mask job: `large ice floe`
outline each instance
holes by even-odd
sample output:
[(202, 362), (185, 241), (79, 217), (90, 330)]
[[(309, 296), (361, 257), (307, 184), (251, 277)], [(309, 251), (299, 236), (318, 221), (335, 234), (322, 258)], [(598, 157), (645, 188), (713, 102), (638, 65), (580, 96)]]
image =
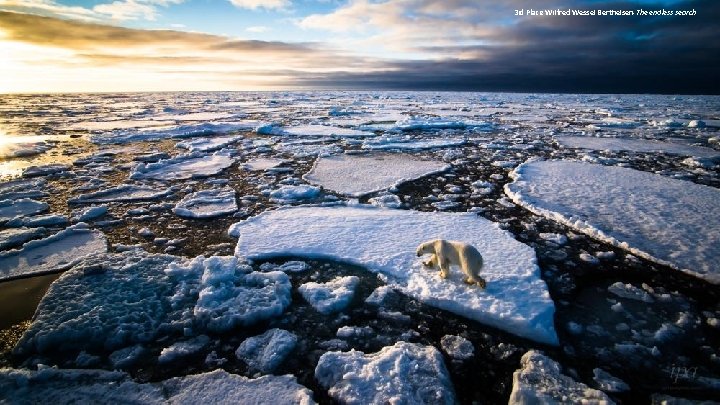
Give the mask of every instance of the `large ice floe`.
[(4, 398), (9, 403), (46, 403), (48, 399), (59, 400), (63, 403), (126, 404), (143, 404), (147, 405), (162, 404), (234, 403), (241, 404), (290, 404), (307, 405), (314, 404), (311, 391), (299, 384), (293, 376), (264, 376), (256, 379), (252, 379), (218, 370), (205, 373), (173, 378), (155, 383), (137, 383), (125, 372), (97, 370), (67, 370), (47, 368), (36, 371), (13, 369), (0, 369), (0, 392), (13, 394), (13, 398)]
[(648, 259), (671, 266), (716, 284), (720, 282), (720, 217), (714, 214), (720, 209), (720, 190), (710, 187), (625, 168), (566, 161), (536, 161), (522, 164), (511, 173), (515, 181), (505, 186), (505, 192), (517, 203), (536, 213), (557, 221), (584, 233)]
[(439, 351), (433, 347), (404, 342), (399, 342), (392, 346), (386, 347), (376, 353), (366, 355), (362, 352), (353, 350), (349, 352), (327, 352), (320, 357), (315, 372), (315, 377), (321, 385), (328, 389), (328, 394), (340, 403), (353, 404), (455, 404), (455, 396), (451, 380)]
[(650, 140), (640, 139), (614, 138), (586, 137), (570, 136), (560, 136), (555, 138), (562, 147), (598, 150), (645, 152), (658, 152), (677, 155), (700, 157), (716, 157), (720, 156), (720, 152), (711, 148)]
[(513, 374), (513, 387), (508, 404), (514, 404), (592, 404), (605, 405), (614, 403), (605, 393), (591, 388), (561, 373), (561, 369), (558, 363), (539, 352), (532, 350), (524, 354), (521, 360), (521, 368)]
[[(525, 337), (549, 344), (558, 344), (553, 322), (554, 306), (544, 282), (541, 278), (533, 249), (519, 242), (492, 222), (468, 213), (432, 213), (376, 208), (369, 206), (337, 207), (306, 207), (284, 208), (264, 213), (233, 225), (229, 232), (238, 239), (235, 255), (252, 259), (258, 259), (279, 256), (298, 256), (328, 258), (354, 263), (389, 276), (389, 281), (410, 295), (426, 303)], [(488, 282), (487, 290), (463, 284), (461, 271), (453, 271), (447, 280), (440, 279), (437, 271), (428, 271), (414, 253), (418, 244), (436, 238), (466, 241), (477, 247), (485, 259), (482, 275)]]
[(89, 229), (85, 223), (79, 223), (44, 239), (29, 241), (16, 250), (7, 251), (0, 254), (0, 280), (33, 274), (39, 274), (66, 269), (76, 263), (86, 255), (102, 253), (107, 251), (107, 241), (104, 235), (99, 231)]
[(235, 212), (238, 208), (235, 196), (235, 190), (229, 187), (225, 187), (217, 189), (212, 189), (204, 190), (193, 193), (187, 195), (177, 203), (172, 211), (179, 216), (191, 218), (211, 218), (229, 214)]
[(16, 352), (25, 355), (52, 353), (106, 352), (155, 341), (159, 335), (178, 334), (228, 331), (236, 327), (250, 325), (280, 315), (291, 302), (291, 284), (288, 276), (283, 272), (248, 273), (249, 269), (239, 265), (236, 257), (199, 257), (192, 259), (160, 254), (151, 254), (138, 250), (114, 254), (97, 254), (88, 256), (63, 274), (52, 284), (40, 303), (30, 326), (16, 346)]
[(382, 154), (360, 155), (347, 155), (343, 154), (319, 158), (309, 172), (303, 176), (304, 180), (342, 194), (357, 197), (377, 191), (383, 190), (410, 180), (447, 170), (449, 166), (441, 162), (420, 159), (407, 155)]
[(153, 163), (139, 163), (134, 169), (130, 176), (133, 179), (148, 179), (168, 181), (171, 180), (179, 180), (212, 176), (217, 174), (231, 166), (234, 162), (234, 158), (222, 153), (217, 153), (208, 156), (197, 152), (186, 155), (183, 155), (169, 159), (163, 160)]

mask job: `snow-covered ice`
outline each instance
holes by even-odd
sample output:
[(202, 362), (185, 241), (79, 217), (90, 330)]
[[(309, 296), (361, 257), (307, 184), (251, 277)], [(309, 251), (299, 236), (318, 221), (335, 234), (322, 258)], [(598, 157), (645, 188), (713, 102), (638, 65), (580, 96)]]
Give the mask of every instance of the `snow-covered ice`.
[(191, 218), (210, 218), (225, 215), (235, 212), (238, 208), (235, 196), (235, 190), (229, 187), (204, 190), (187, 195), (177, 203), (172, 211), (179, 216)]
[(16, 228), (25, 227), (51, 227), (66, 226), (69, 221), (67, 217), (63, 215), (53, 214), (49, 214), (45, 215), (40, 215), (25, 217), (26, 216), (16, 217), (11, 220), (6, 222), (3, 226)]
[(264, 374), (272, 373), (287, 357), (295, 348), (298, 339), (296, 335), (283, 329), (273, 328), (260, 335), (248, 338), (241, 343), (235, 353), (237, 358), (243, 360), (251, 370), (260, 372)]
[(197, 152), (186, 155), (183, 155), (169, 159), (160, 161), (153, 163), (139, 163), (134, 169), (129, 178), (135, 179), (174, 180), (181, 180), (185, 179), (206, 177), (215, 175), (230, 167), (234, 162), (234, 158), (222, 153), (216, 153), (212, 155), (206, 155)]
[(183, 125), (168, 129), (152, 129), (125, 131), (114, 131), (98, 134), (94, 134), (89, 138), (93, 143), (100, 144), (118, 144), (142, 141), (154, 141), (173, 138), (183, 138), (199, 136), (205, 136), (225, 134), (237, 131), (250, 130), (254, 128), (256, 122), (244, 122), (243, 121), (230, 123), (215, 123), (209, 122), (194, 124)]
[(162, 350), (158, 359), (159, 364), (169, 363), (200, 353), (210, 342), (210, 338), (205, 335), (200, 335), (188, 340), (176, 342)]
[(365, 136), (374, 136), (372, 132), (346, 128), (322, 125), (309, 124), (307, 125), (302, 125), (286, 127), (271, 125), (267, 125), (256, 128), (257, 134), (270, 135), (310, 136), (350, 137)]
[(309, 172), (302, 177), (307, 181), (339, 193), (355, 197), (389, 188), (398, 184), (431, 174), (447, 170), (449, 166), (441, 162), (420, 159), (407, 155), (343, 155), (345, 154), (319, 158)]
[(241, 140), (243, 138), (239, 136), (226, 136), (222, 137), (204, 138), (199, 138), (183, 141), (176, 144), (176, 147), (185, 149), (191, 152), (208, 152), (218, 150), (233, 144)]
[(44, 235), (46, 231), (42, 228), (31, 228), (33, 229), (21, 228), (13, 229), (6, 229), (0, 230), (0, 251), (19, 246), (28, 241)]
[[(525, 337), (546, 343), (558, 344), (553, 322), (554, 306), (544, 282), (540, 277), (534, 250), (519, 242), (492, 222), (468, 213), (431, 213), (412, 211), (381, 209), (368, 206), (339, 207), (304, 207), (284, 208), (264, 213), (233, 225), (229, 233), (239, 238), (235, 253), (239, 256), (257, 260), (277, 256), (319, 257), (351, 262), (388, 275), (401, 290), (426, 303)], [(448, 280), (440, 280), (438, 272), (425, 269), (414, 253), (418, 244), (436, 238), (467, 241), (479, 249), (486, 261), (481, 273), (489, 286), (484, 290), (464, 284), (459, 270), (452, 272)]]
[(79, 223), (46, 238), (27, 242), (20, 249), (3, 252), (0, 256), (0, 280), (33, 274), (39, 274), (68, 268), (86, 255), (102, 253), (107, 251), (107, 240), (100, 231), (88, 229), (85, 223)]
[(145, 201), (156, 200), (168, 196), (174, 192), (172, 188), (146, 186), (130, 184), (125, 184), (115, 187), (77, 196), (68, 200), (68, 204), (86, 204), (99, 203), (122, 202)]
[(0, 183), (0, 201), (5, 200), (16, 200), (26, 198), (39, 198), (46, 197), (49, 187), (46, 180), (42, 178), (36, 179), (19, 179)]
[(315, 372), (315, 376), (319, 383), (327, 389), (330, 396), (337, 401), (346, 404), (386, 404), (390, 403), (405, 404), (455, 404), (455, 395), (451, 380), (439, 351), (433, 347), (404, 342), (399, 342), (392, 346), (385, 347), (376, 353), (368, 354), (353, 350), (349, 352), (327, 352), (320, 357)]
[(362, 149), (373, 150), (419, 150), (459, 146), (464, 144), (468, 141), (464, 138), (449, 138), (422, 140), (402, 140), (392, 138), (388, 139), (382, 139), (366, 141), (362, 145)]
[(338, 277), (326, 283), (308, 282), (300, 286), (298, 290), (306, 301), (312, 305), (319, 313), (328, 314), (344, 310), (349, 304), (353, 298), (356, 286), (359, 284), (359, 278), (355, 276), (346, 276), (344, 277)]
[(594, 376), (593, 379), (599, 388), (603, 391), (612, 393), (629, 391), (630, 387), (625, 382), (618, 378), (599, 368), (595, 368), (593, 371)]
[(165, 404), (233, 403), (240, 404), (286, 404), (309, 405), (314, 404), (311, 391), (301, 385), (291, 376), (265, 376), (256, 379), (252, 379), (218, 370), (199, 374), (173, 378), (155, 383), (137, 383), (127, 373), (116, 371), (94, 370), (75, 370), (47, 368), (36, 371), (4, 368), (0, 370), (0, 392), (12, 393), (11, 403), (46, 403), (50, 399), (64, 403), (83, 403), (114, 404), (118, 403), (154, 405)]
[(105, 205), (101, 205), (99, 206), (94, 206), (83, 208), (79, 208), (72, 211), (72, 215), (71, 220), (74, 222), (80, 222), (89, 221), (95, 219), (104, 215), (108, 212), (108, 207)]
[(281, 159), (260, 157), (258, 158), (251, 159), (241, 165), (249, 170), (254, 171), (262, 171), (266, 170), (271, 169), (280, 165), (285, 161)]
[(28, 198), (22, 198), (17, 200), (4, 200), (0, 201), (0, 223), (6, 222), (14, 218), (41, 213), (49, 209), (48, 204)]
[(321, 194), (321, 189), (318, 187), (306, 185), (295, 185), (297, 186), (287, 185), (271, 191), (269, 195), (271, 201), (282, 203), (286, 203), (317, 198)]
[(569, 148), (577, 148), (599, 150), (646, 152), (659, 152), (671, 154), (701, 157), (715, 157), (720, 156), (720, 152), (710, 148), (698, 146), (685, 145), (676, 143), (639, 139), (617, 138), (583, 137), (569, 136), (559, 136), (555, 138), (561, 146)]
[(566, 404), (611, 404), (615, 403), (605, 393), (591, 388), (561, 373), (560, 365), (555, 361), (535, 350), (531, 350), (524, 354), (521, 360), (521, 368), (513, 374), (513, 387), (508, 404), (553, 404), (557, 403)]
[(515, 181), (505, 186), (505, 192), (517, 203), (536, 213), (557, 221), (586, 234), (629, 251), (639, 256), (679, 269), (716, 284), (720, 282), (720, 265), (717, 259), (720, 255), (720, 217), (712, 214), (720, 209), (720, 189), (626, 168), (614, 167), (567, 161), (537, 161), (525, 163), (510, 173)]

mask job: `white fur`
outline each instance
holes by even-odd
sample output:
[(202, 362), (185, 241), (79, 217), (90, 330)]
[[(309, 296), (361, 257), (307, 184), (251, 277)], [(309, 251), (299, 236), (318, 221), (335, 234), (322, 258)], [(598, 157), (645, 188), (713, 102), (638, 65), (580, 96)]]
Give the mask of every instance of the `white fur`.
[(440, 277), (446, 279), (449, 274), (450, 266), (455, 265), (460, 267), (466, 276), (465, 283), (478, 285), (482, 288), (485, 288), (486, 284), (485, 280), (479, 276), (480, 271), (483, 265), (483, 260), (482, 256), (476, 248), (469, 244), (457, 241), (450, 241), (442, 239), (437, 239), (420, 244), (417, 249), (417, 257), (422, 256), (424, 254), (431, 254), (430, 260), (423, 262), (424, 265), (431, 268), (439, 267), (440, 271)]

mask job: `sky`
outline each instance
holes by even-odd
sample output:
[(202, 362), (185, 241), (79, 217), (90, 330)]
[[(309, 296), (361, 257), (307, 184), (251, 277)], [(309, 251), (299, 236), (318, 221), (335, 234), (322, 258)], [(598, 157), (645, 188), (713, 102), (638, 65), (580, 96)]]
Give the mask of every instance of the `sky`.
[[(331, 0), (0, 0), (0, 93), (276, 90), (312, 89), (425, 90), (614, 93), (720, 94), (720, 1), (714, 0)], [(639, 11), (694, 11), (694, 15), (644, 15), (622, 16), (597, 15), (597, 10)], [(596, 11), (596, 16), (527, 15), (528, 10)]]

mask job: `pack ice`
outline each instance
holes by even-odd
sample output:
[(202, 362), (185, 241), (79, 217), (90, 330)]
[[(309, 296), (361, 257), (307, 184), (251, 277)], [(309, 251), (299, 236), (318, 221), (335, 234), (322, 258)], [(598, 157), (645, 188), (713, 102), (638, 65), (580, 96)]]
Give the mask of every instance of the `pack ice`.
[(199, 374), (173, 378), (155, 383), (137, 383), (125, 372), (97, 370), (67, 370), (47, 368), (36, 371), (4, 368), (0, 370), (0, 392), (14, 394), (10, 403), (45, 403), (50, 398), (66, 403), (122, 404), (194, 404), (207, 403), (267, 404), (271, 403), (307, 405), (314, 404), (311, 391), (299, 384), (293, 376), (264, 376), (256, 379), (252, 379), (218, 370)]
[(557, 142), (563, 147), (599, 150), (646, 152), (660, 152), (670, 154), (699, 157), (703, 158), (720, 156), (720, 152), (711, 148), (650, 140), (640, 139), (616, 138), (584, 137), (568, 136), (556, 137)]
[(238, 208), (235, 196), (235, 190), (229, 187), (224, 188), (204, 190), (193, 193), (187, 195), (177, 203), (173, 209), (174, 213), (182, 217), (195, 218), (210, 218), (228, 214), (235, 212)]
[(207, 331), (219, 333), (240, 326), (250, 326), (258, 322), (280, 315), (291, 302), (291, 284), (287, 275), (281, 272), (255, 273), (239, 265), (236, 258), (215, 256), (190, 259), (160, 254), (151, 254), (138, 250), (123, 252), (91, 255), (83, 259), (52, 284), (40, 303), (30, 326), (15, 347), (16, 354), (28, 355), (48, 353), (108, 352), (150, 342), (165, 334), (183, 335), (191, 331), (197, 334)]
[(155, 163), (139, 163), (132, 172), (130, 178), (135, 179), (148, 179), (168, 181), (169, 180), (179, 180), (212, 176), (217, 174), (229, 167), (234, 163), (234, 158), (222, 153), (218, 153), (208, 156), (198, 152), (195, 152), (190, 154), (159, 161)]
[(0, 280), (32, 274), (37, 274), (66, 269), (87, 255), (107, 252), (107, 240), (101, 232), (89, 229), (85, 223), (79, 223), (44, 239), (34, 240), (25, 243), (20, 249), (7, 251), (0, 254)]
[(419, 159), (408, 155), (394, 154), (347, 155), (343, 154), (319, 158), (309, 172), (303, 176), (304, 180), (342, 194), (357, 197), (377, 191), (383, 190), (407, 181), (449, 169), (449, 165), (439, 162)]
[(369, 354), (353, 350), (349, 352), (328, 352), (322, 355), (315, 370), (315, 376), (320, 384), (328, 389), (328, 394), (342, 404), (455, 404), (455, 396), (451, 380), (439, 351), (433, 347), (404, 342), (399, 342), (392, 346), (385, 347), (377, 353)]
[(720, 218), (715, 214), (720, 208), (720, 191), (714, 188), (631, 169), (567, 161), (536, 161), (523, 164), (510, 173), (515, 182), (505, 185), (505, 192), (515, 202), (538, 214), (562, 223), (579, 231), (653, 261), (673, 267), (716, 284), (720, 283), (720, 266), (717, 260), (720, 255)]
[[(276, 256), (298, 256), (327, 258), (354, 263), (390, 276), (390, 281), (406, 293), (428, 304), (543, 343), (558, 344), (553, 322), (554, 306), (539, 272), (533, 249), (513, 239), (511, 235), (491, 222), (468, 213), (432, 213), (374, 208), (369, 206), (304, 207), (284, 208), (264, 213), (233, 225), (229, 232), (238, 239), (235, 255), (252, 259), (258, 259)], [(465, 241), (477, 247), (485, 259), (482, 275), (489, 282), (486, 290), (464, 284), (460, 271), (453, 271), (447, 280), (440, 279), (437, 271), (427, 271), (414, 253), (418, 244), (436, 238), (442, 238)]]

